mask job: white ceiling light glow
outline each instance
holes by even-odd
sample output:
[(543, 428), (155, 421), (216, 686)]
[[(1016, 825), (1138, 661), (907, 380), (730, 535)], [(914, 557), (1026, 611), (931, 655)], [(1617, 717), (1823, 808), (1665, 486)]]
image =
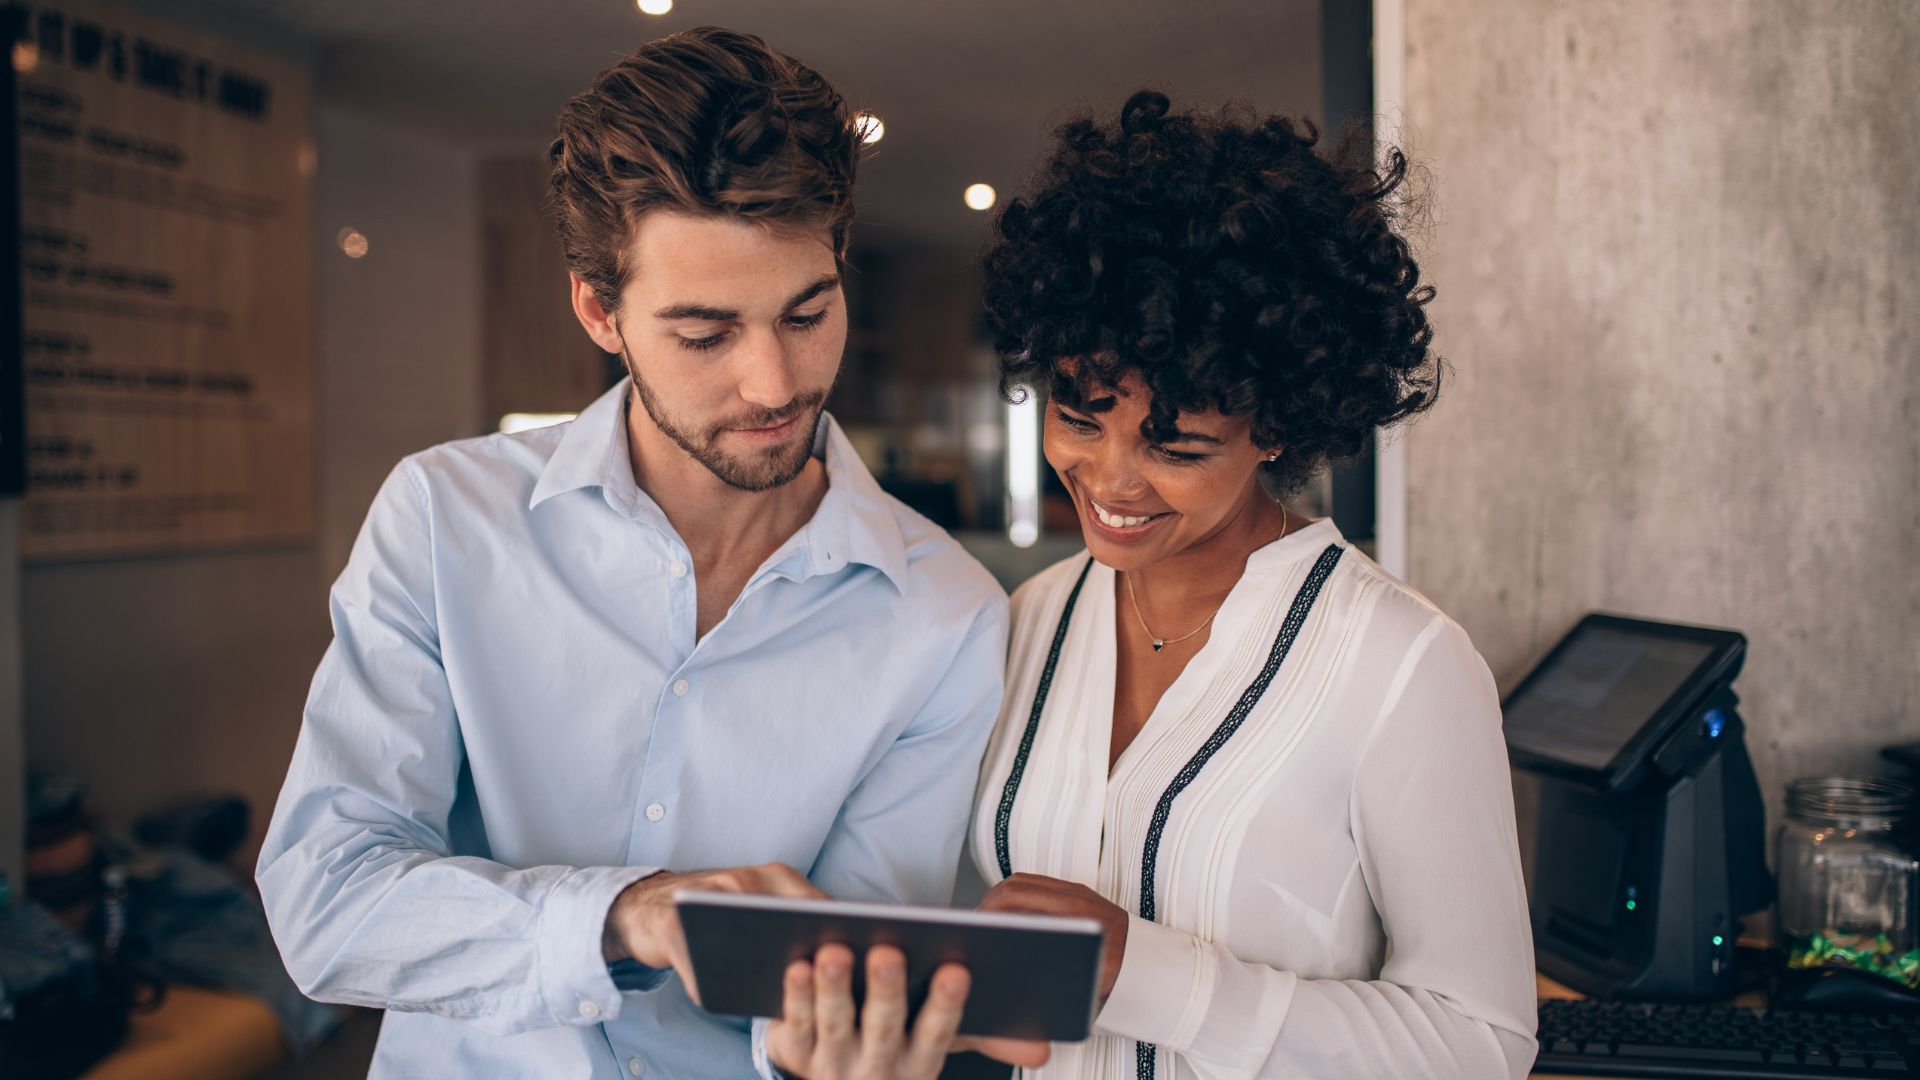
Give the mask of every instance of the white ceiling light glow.
[(672, 0), (637, 0), (637, 7), (644, 14), (658, 16), (667, 14), (672, 10), (673, 4)]
[(965, 202), (968, 207), (977, 211), (984, 211), (990, 209), (995, 203), (997, 196), (995, 189), (990, 184), (976, 183), (966, 187), (963, 197)]
[(1008, 537), (1016, 547), (1031, 547), (1039, 538), (1040, 426), (1038, 404), (1031, 387), (1017, 388), (1018, 400), (1007, 405), (1007, 483), (1009, 520)]
[(864, 145), (872, 145), (881, 141), (885, 133), (885, 125), (878, 116), (867, 112), (860, 112), (854, 116), (854, 127), (859, 134)]

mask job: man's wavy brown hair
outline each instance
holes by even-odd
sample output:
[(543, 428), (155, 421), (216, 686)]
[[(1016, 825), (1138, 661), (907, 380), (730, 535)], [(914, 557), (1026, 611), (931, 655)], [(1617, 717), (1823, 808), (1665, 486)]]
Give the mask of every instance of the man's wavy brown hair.
[(761, 222), (776, 227), (825, 228), (838, 255), (844, 257), (853, 212), (853, 187), (861, 140), (845, 101), (815, 70), (772, 48), (756, 36), (705, 26), (651, 41), (598, 75), (590, 89), (572, 98), (561, 111), (549, 155), (551, 166), (549, 201), (569, 269), (590, 287), (603, 307), (612, 313), (633, 270), (628, 255), (638, 217), (653, 208)]

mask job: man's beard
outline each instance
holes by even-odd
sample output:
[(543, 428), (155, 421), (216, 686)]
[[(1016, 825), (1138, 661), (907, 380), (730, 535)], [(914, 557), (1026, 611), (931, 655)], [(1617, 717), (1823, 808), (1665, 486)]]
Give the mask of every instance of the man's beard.
[[(810, 459), (819, 413), (832, 388), (802, 393), (782, 408), (737, 417), (697, 432), (671, 418), (623, 350), (623, 358), (639, 399), (655, 426), (680, 448), (728, 485), (744, 491), (762, 492), (781, 487), (798, 477)], [(776, 427), (795, 417), (801, 418), (792, 441), (738, 455), (729, 455), (718, 445), (720, 437), (730, 431)]]

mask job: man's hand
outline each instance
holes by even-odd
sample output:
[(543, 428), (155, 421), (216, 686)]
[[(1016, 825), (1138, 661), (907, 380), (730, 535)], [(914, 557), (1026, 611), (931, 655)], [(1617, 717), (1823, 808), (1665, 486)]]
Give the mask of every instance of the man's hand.
[(630, 958), (653, 968), (673, 968), (696, 1003), (700, 1001), (674, 901), (675, 892), (692, 889), (801, 898), (822, 898), (826, 895), (793, 868), (775, 862), (759, 866), (679, 874), (662, 871), (625, 888), (610, 906), (603, 935), (603, 953), (609, 962)]
[[(857, 1016), (851, 993), (853, 952), (838, 944), (822, 947), (811, 964), (799, 960), (786, 969), (782, 1018), (769, 1025), (766, 1038), (770, 1061), (785, 1074), (815, 1080), (931, 1080), (939, 1074), (949, 1053), (958, 1048), (955, 1035), (970, 987), (969, 973), (958, 964), (944, 964), (933, 975), (926, 1000), (908, 1032), (907, 969), (903, 953), (891, 946), (875, 946), (866, 955), (866, 999)], [(992, 1039), (960, 1041), (1009, 1063), (1035, 1068), (1046, 1062), (1051, 1048), (1044, 1042)]]
[(1091, 918), (1101, 923), (1105, 930), (1104, 947), (1098, 986), (1098, 1000), (1103, 1005), (1114, 988), (1124, 955), (1130, 917), (1127, 911), (1082, 885), (1041, 875), (1015, 873), (992, 888), (978, 905), (981, 911), (1014, 911), (1041, 914)]

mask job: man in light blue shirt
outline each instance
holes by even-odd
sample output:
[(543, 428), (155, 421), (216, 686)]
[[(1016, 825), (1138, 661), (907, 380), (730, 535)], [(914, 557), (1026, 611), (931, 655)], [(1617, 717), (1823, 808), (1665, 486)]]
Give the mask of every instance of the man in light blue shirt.
[(330, 602), (335, 638), (314, 679), (297, 748), (258, 864), (257, 877), (288, 970), (312, 997), (387, 1009), (374, 1076), (701, 1077), (766, 1073), (763, 1030), (702, 1012), (689, 996), (670, 894), (678, 885), (936, 904), (948, 900), (981, 752), (1000, 703), (1006, 599), (989, 575), (947, 535), (881, 492), (823, 406), (838, 371), (847, 324), (839, 277), (860, 135), (825, 80), (753, 38), (708, 28), (657, 40), (612, 68), (562, 113), (552, 186), (578, 316), (593, 341), (623, 357), (629, 376), (565, 426), (451, 443), (403, 459), (379, 492)]

